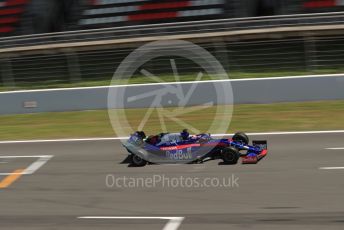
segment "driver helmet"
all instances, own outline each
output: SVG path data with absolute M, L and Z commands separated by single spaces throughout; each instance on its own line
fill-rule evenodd
M 183 140 L 187 140 L 188 139 L 190 135 L 187 129 L 183 129 L 185 130 L 181 130 L 183 131 L 180 133 Z

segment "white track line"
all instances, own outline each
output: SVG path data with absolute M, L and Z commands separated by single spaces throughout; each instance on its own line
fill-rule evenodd
M 318 169 L 323 170 L 343 170 L 344 168 L 344 167 L 321 167 Z
M 17 156 L 19 155 L 4 156 L 0 155 L 0 159 L 4 159 L 17 158 L 39 158 L 43 157 L 44 158 L 49 158 L 49 159 L 53 156 L 51 155 L 33 155 Z
M 48 161 L 54 156 L 52 155 L 34 155 L 32 156 L 0 156 L 0 159 L 20 158 L 38 158 L 38 160 L 37 160 L 27 167 L 23 172 L 19 173 L 0 173 L 0 176 L 11 175 L 19 174 L 22 175 L 27 175 L 32 174 L 44 165 Z
M 85 87 L 63 88 L 42 89 L 24 90 L 8 91 L 0 92 L 0 94 L 22 93 L 35 92 L 40 92 L 63 91 L 77 90 L 98 89 L 116 88 L 131 87 L 148 86 L 157 85 L 161 85 L 182 84 L 205 83 L 226 82 L 230 82 L 253 81 L 257 81 L 276 80 L 295 79 L 312 78 L 335 77 L 344 77 L 344 74 L 325 74 L 323 75 L 309 75 L 295 76 L 275 77 L 255 78 L 233 79 L 213 80 L 195 81 L 173 82 L 154 83 L 136 84 L 126 84 L 120 85 L 102 86 Z
M 344 133 L 344 130 L 326 130 L 324 131 L 297 131 L 279 132 L 274 132 L 250 133 L 245 133 L 248 135 L 258 136 L 261 135 L 286 135 L 303 134 L 325 134 L 340 133 Z M 220 136 L 231 135 L 233 134 L 212 134 L 212 136 Z
M 129 137 L 111 137 L 107 138 L 91 138 L 61 139 L 54 139 L 32 140 L 24 140 L 4 141 L 0 141 L 0 144 L 12 144 L 31 143 L 40 143 L 61 142 L 72 142 L 93 141 L 99 141 L 120 140 L 124 140 L 128 138 Z M 330 130 L 326 131 L 302 131 L 280 132 L 276 132 L 254 133 L 247 133 L 247 135 L 257 136 L 278 135 L 288 135 L 309 134 L 333 134 L 344 133 L 344 130 Z M 217 137 L 234 135 L 232 134 L 212 134 L 212 136 Z
M 344 147 L 339 147 L 341 148 L 326 148 L 324 149 L 331 150 L 344 150 Z
M 78 219 L 132 219 L 143 220 L 152 219 L 169 220 L 165 226 L 164 226 L 163 230 L 177 230 L 181 224 L 184 219 L 184 217 L 129 217 L 111 216 L 81 216 L 83 217 L 78 217 Z
M 117 140 L 126 139 L 129 137 L 114 137 L 112 138 L 85 138 L 67 139 L 52 139 L 34 140 L 24 140 L 6 141 L 0 141 L 0 144 L 10 144 L 27 143 L 43 143 L 48 142 L 46 143 L 55 142 L 73 142 L 92 141 L 98 141 Z
M 27 168 L 25 170 L 23 173 L 24 174 L 32 174 L 36 171 L 51 159 L 53 156 L 49 155 L 51 156 L 42 156 L 38 158 L 38 160 L 33 163 Z

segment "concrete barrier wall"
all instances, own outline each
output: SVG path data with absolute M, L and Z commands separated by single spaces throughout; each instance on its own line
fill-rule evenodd
M 217 96 L 216 90 L 217 86 L 225 87 L 233 89 L 233 100 L 235 104 L 262 103 L 292 102 L 301 101 L 331 100 L 344 99 L 344 75 L 329 75 L 327 76 L 314 76 L 275 78 L 252 79 L 245 79 L 222 81 L 209 82 L 209 81 L 197 83 L 197 87 L 187 105 L 193 105 L 203 103 L 212 98 Z M 4 92 L 0 93 L 0 114 L 17 114 L 47 112 L 55 112 L 106 109 L 109 106 L 107 102 L 109 87 L 92 87 L 86 88 L 58 89 Z M 134 98 L 142 93 L 150 92 L 164 88 L 166 85 L 159 84 L 155 85 L 120 86 L 112 87 L 119 92 L 123 92 L 125 97 Z M 113 106 L 116 108 L 138 108 L 149 107 L 152 102 L 152 97 L 141 100 L 125 101 L 125 103 L 118 103 Z M 160 101 L 162 106 L 178 106 L 178 100 L 172 95 L 170 95 Z M 185 92 L 190 88 L 191 83 L 184 83 L 180 85 Z M 223 104 L 226 100 L 220 98 L 215 103 Z M 174 87 L 175 84 L 168 84 Z

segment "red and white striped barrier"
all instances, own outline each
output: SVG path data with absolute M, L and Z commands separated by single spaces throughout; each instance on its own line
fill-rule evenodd
M 161 20 L 194 17 L 201 17 L 215 15 L 220 15 L 224 13 L 224 8 L 225 0 L 189 0 L 175 1 L 159 2 L 148 0 L 91 0 L 90 7 L 83 12 L 84 18 L 79 21 L 80 25 L 112 24 L 114 23 L 123 22 L 155 20 Z

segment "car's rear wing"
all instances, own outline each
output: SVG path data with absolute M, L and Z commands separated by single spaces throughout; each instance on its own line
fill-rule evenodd
M 146 137 L 145 133 L 142 131 L 136 131 L 135 133 L 131 134 L 128 140 L 126 141 L 129 143 L 137 146 L 141 146 L 143 144 L 144 140 Z

